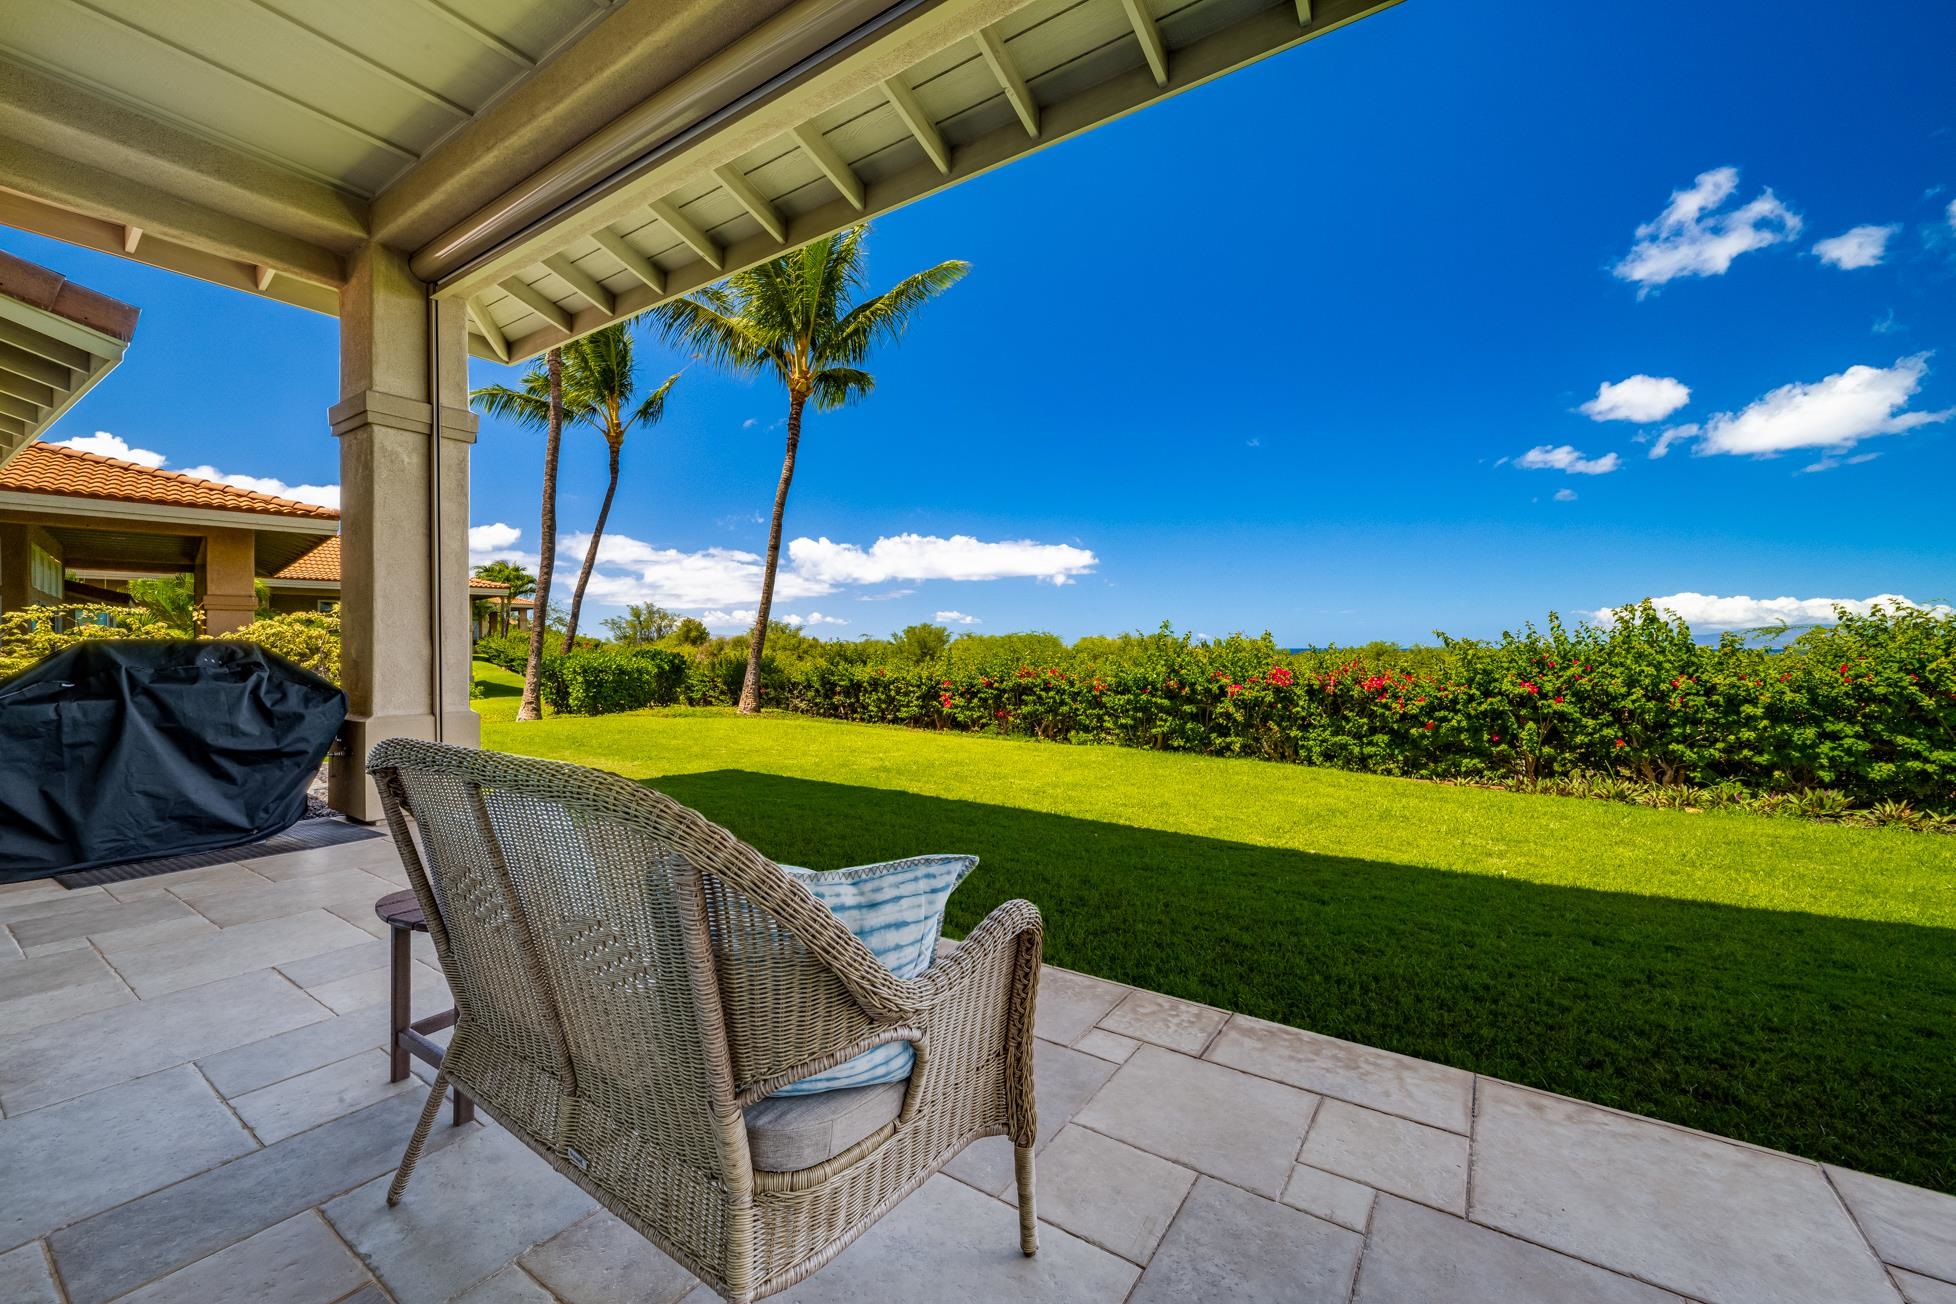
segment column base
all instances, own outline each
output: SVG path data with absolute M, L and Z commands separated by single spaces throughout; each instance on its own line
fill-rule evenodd
M 377 717 L 348 716 L 340 732 L 345 754 L 333 756 L 328 773 L 328 803 L 339 812 L 359 822 L 376 823 L 385 818 L 377 786 L 364 770 L 372 747 L 388 737 L 432 739 L 435 733 L 433 715 L 420 714 Z M 449 711 L 444 718 L 444 741 L 459 746 L 476 747 L 480 745 L 480 717 L 472 710 Z

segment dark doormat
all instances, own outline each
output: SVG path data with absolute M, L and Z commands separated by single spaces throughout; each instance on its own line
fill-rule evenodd
M 55 875 L 54 881 L 70 889 L 124 881 L 207 866 L 238 862 L 281 853 L 319 848 L 387 836 L 384 831 L 362 826 L 337 817 L 303 819 L 281 833 L 244 845 L 132 862 Z

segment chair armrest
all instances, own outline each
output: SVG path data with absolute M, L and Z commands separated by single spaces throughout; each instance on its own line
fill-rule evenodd
M 960 944 L 950 957 L 933 965 L 925 973 L 903 983 L 904 1020 L 924 1018 L 959 990 L 983 975 L 1022 963 L 1027 945 L 1031 948 L 1030 962 L 1035 973 L 1043 943 L 1043 920 L 1037 908 L 1024 899 L 1013 899 L 995 908 Z

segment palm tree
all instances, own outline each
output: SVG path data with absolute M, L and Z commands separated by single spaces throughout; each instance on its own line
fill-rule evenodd
M 562 346 L 562 419 L 597 429 L 607 443 L 609 480 L 572 596 L 562 649 L 566 654 L 573 649 L 583 600 L 619 481 L 621 452 L 625 437 L 634 427 L 656 425 L 663 417 L 666 399 L 679 378 L 678 372 L 633 406 L 637 386 L 633 343 L 628 323 L 620 321 Z M 540 429 L 548 418 L 548 378 L 543 369 L 533 368 L 522 380 L 520 389 L 498 386 L 475 391 L 475 396 L 494 403 L 485 410 Z
M 488 414 L 530 424 L 540 408 L 546 438 L 540 528 L 540 553 L 534 591 L 538 618 L 532 622 L 522 692 L 516 717 L 519 722 L 541 720 L 540 686 L 545 622 L 539 617 L 548 609 L 549 592 L 554 568 L 557 477 L 560 455 L 563 412 L 563 361 L 561 348 L 553 348 L 546 353 L 541 398 L 527 391 L 536 371 L 525 378 L 526 389 L 520 392 L 501 385 L 472 390 L 471 397 Z
M 533 595 L 536 584 L 535 576 L 518 564 L 507 560 L 495 560 L 475 567 L 473 573 L 478 577 L 503 586 L 505 592 L 497 602 L 500 612 L 501 633 L 507 635 L 509 628 L 510 605 L 513 600 Z
M 830 410 L 867 397 L 875 380 L 862 366 L 877 343 L 898 341 L 915 310 L 960 280 L 969 264 L 953 259 L 907 277 L 883 293 L 852 303 L 864 291 L 867 225 L 857 225 L 649 310 L 669 338 L 732 370 L 776 375 L 787 389 L 789 401 L 785 453 L 773 507 L 763 578 L 738 710 L 747 715 L 760 711 L 760 666 L 767 633 L 787 500 L 796 464 L 804 407 L 812 399 L 819 410 Z

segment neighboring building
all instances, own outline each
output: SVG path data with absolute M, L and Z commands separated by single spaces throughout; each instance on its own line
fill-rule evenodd
M 265 579 L 272 609 L 278 612 L 335 609 L 339 603 L 341 568 L 340 539 L 337 534 L 322 540 L 310 550 Z M 479 577 L 470 577 L 469 586 L 471 599 L 496 600 L 506 595 L 507 587 Z M 497 622 L 492 612 L 472 609 L 472 637 L 479 638 L 494 631 Z
M 67 602 L 125 602 L 128 580 L 190 572 L 209 632 L 223 633 L 250 622 L 259 607 L 254 584 L 264 582 L 276 611 L 331 610 L 340 602 L 339 514 L 336 510 L 68 448 L 30 443 L 0 467 L 0 611 Z M 472 596 L 500 598 L 504 587 L 472 579 Z

